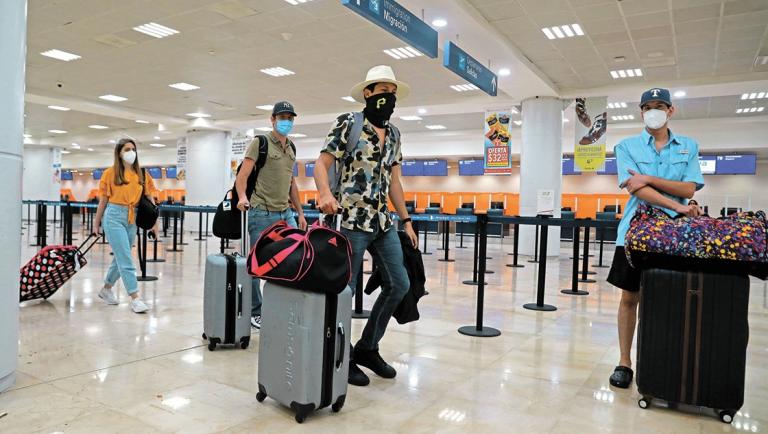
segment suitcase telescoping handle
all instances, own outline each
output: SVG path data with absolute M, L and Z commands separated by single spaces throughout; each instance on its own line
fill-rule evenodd
M 101 235 L 97 234 L 90 234 L 81 244 L 77 249 L 83 257 L 94 247 L 94 246 L 98 241 Z
M 318 221 L 321 224 L 326 224 L 329 217 L 333 219 L 333 223 L 337 232 L 341 230 L 342 212 L 343 212 L 342 208 L 338 208 L 336 214 L 326 214 L 320 213 Z
M 238 287 L 237 302 L 237 317 L 238 319 L 242 318 L 243 306 L 243 289 L 242 284 L 238 284 L 237 287 Z
M 250 238 L 248 230 L 248 213 L 250 206 L 247 206 L 245 210 L 241 213 L 241 252 L 240 252 L 243 257 L 247 257 L 249 252 L 250 242 Z
M 339 348 L 339 356 L 335 364 L 336 371 L 340 370 L 344 360 L 346 346 L 345 341 L 345 334 L 343 324 L 339 321 L 337 329 L 338 336 L 337 340 Z

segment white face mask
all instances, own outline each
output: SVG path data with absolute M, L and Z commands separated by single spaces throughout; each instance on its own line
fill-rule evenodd
M 128 151 L 127 151 L 122 154 L 122 158 L 125 163 L 132 166 L 136 159 L 136 152 L 131 150 L 130 150 Z
M 644 112 L 643 117 L 644 122 L 647 127 L 654 130 L 659 129 L 664 126 L 667 122 L 667 114 L 665 111 L 657 109 L 652 109 Z

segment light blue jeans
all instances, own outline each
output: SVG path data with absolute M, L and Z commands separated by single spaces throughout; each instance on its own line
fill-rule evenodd
M 281 220 L 285 220 L 291 227 L 298 227 L 293 212 L 291 208 L 278 212 L 273 212 L 258 208 L 252 208 L 248 214 L 248 229 L 250 240 L 250 246 L 251 248 L 257 243 L 260 233 L 273 224 Z M 261 315 L 262 300 L 262 296 L 260 288 L 260 279 L 254 278 L 252 281 L 252 302 L 251 317 Z
M 138 291 L 136 271 L 132 256 L 132 246 L 136 236 L 137 228 L 135 224 L 128 224 L 128 207 L 109 203 L 106 207 L 102 221 L 102 228 L 114 255 L 113 259 L 108 269 L 104 282 L 108 286 L 113 286 L 121 277 L 126 290 L 130 296 Z

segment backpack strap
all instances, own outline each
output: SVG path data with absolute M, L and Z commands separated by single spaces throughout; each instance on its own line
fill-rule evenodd
M 352 112 L 352 123 L 348 130 L 345 142 L 345 148 L 343 156 L 335 161 L 335 181 L 332 185 L 335 191 L 332 191 L 338 200 L 341 187 L 341 182 L 343 174 L 343 165 L 349 155 L 353 153 L 357 147 L 360 137 L 361 137 L 364 123 L 364 116 L 363 112 Z

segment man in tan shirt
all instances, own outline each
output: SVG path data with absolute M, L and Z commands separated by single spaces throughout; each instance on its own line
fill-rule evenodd
M 296 114 L 293 105 L 286 101 L 281 101 L 274 105 L 271 120 L 274 129 L 266 136 L 267 146 L 266 161 L 262 164 L 258 161 L 260 157 L 259 146 L 260 142 L 259 137 L 254 138 L 247 150 L 240 170 L 237 176 L 236 185 L 239 197 L 238 209 L 243 211 L 250 206 L 248 229 L 252 248 L 256 244 L 259 234 L 265 229 L 280 220 L 285 220 L 289 225 L 306 230 L 307 225 L 299 199 L 299 191 L 293 175 L 293 170 L 296 159 L 296 148 L 287 136 L 291 132 Z M 251 325 L 259 330 L 261 324 L 261 312 L 262 300 L 259 279 L 253 279 L 252 294 Z M 250 198 L 246 197 L 247 178 L 256 167 L 260 166 L 254 190 Z M 294 206 L 298 215 L 298 226 L 290 205 Z

